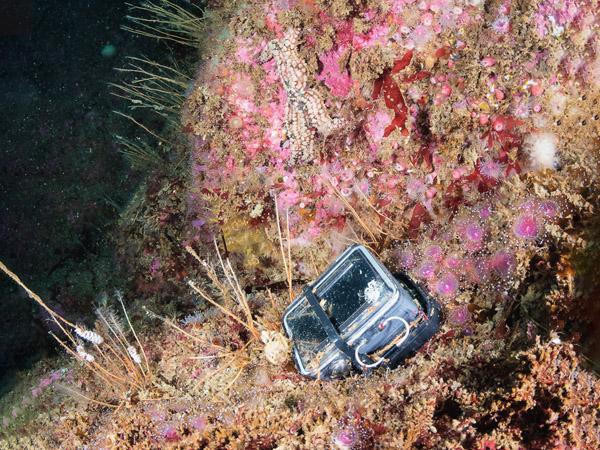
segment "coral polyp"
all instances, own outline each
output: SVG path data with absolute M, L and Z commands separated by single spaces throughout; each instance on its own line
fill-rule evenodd
M 517 237 L 524 239 L 534 239 L 538 236 L 539 232 L 539 228 L 538 221 L 536 217 L 530 214 L 525 214 L 520 215 L 516 217 L 513 227 L 514 233 Z
M 437 283 L 436 288 L 437 293 L 445 297 L 450 297 L 455 295 L 458 291 L 459 283 L 457 277 L 452 273 L 443 274 Z

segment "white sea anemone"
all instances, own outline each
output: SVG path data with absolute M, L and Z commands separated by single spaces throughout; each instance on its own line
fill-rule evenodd
M 545 132 L 534 133 L 527 137 L 526 142 L 526 148 L 529 154 L 531 168 L 535 170 L 554 169 L 558 166 L 557 147 L 558 140 L 555 134 Z

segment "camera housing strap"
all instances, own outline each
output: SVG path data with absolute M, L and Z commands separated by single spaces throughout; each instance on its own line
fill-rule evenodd
M 354 349 L 342 338 L 321 306 L 319 300 L 309 285 L 304 287 L 303 292 L 311 307 L 315 313 L 322 327 L 326 333 L 330 341 L 332 341 L 337 348 L 349 358 L 355 368 L 362 372 L 366 371 L 363 363 L 362 365 L 356 358 Z M 361 356 L 364 362 L 371 365 L 373 362 L 366 354 Z

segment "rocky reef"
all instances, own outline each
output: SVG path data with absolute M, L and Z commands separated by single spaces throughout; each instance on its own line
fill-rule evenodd
M 552 297 L 544 320 L 558 324 L 558 304 L 576 295 L 569 258 L 587 245 L 582 233 L 597 204 L 598 140 L 598 100 L 596 16 L 591 3 L 438 2 L 393 1 L 380 3 L 261 2 L 243 5 L 220 18 L 232 24 L 227 35 L 219 35 L 188 99 L 184 122 L 192 143 L 191 211 L 201 216 L 204 225 L 189 238 L 197 241 L 215 225 L 229 237 L 245 223 L 275 242 L 274 203 L 288 217 L 295 276 L 300 280 L 312 280 L 332 257 L 351 242 L 365 243 L 392 267 L 404 269 L 442 298 L 452 316 L 464 317 L 464 310 L 506 314 L 539 277 L 545 278 L 538 289 Z M 235 238 L 234 252 L 245 259 L 240 267 L 254 284 L 278 278 L 277 273 L 258 260 L 271 259 L 276 245 L 256 248 Z M 309 91 L 313 109 L 295 99 Z M 530 305 L 527 312 L 540 321 L 536 311 L 547 307 Z
M 143 379 L 122 389 L 109 388 L 85 362 L 55 374 L 52 383 L 64 384 L 58 414 L 40 415 L 26 423 L 52 424 L 51 433 L 8 436 L 51 447 L 60 442 L 96 448 L 341 449 L 409 448 L 520 449 L 591 449 L 600 447 L 600 384 L 596 373 L 599 336 L 592 325 L 598 281 L 590 264 L 598 254 L 599 158 L 600 44 L 596 1 L 318 0 L 208 1 L 199 40 L 202 56 L 185 93 L 177 137 L 186 143 L 176 170 L 150 179 L 128 211 L 144 229 L 124 225 L 120 241 L 134 281 L 130 294 L 139 296 L 131 312 L 147 360 Z M 281 313 L 306 282 L 314 280 L 336 255 L 353 242 L 367 246 L 392 270 L 404 270 L 437 298 L 446 313 L 442 331 L 399 369 L 330 382 L 305 380 L 296 373 L 281 327 Z M 168 296 L 179 301 L 163 309 Z

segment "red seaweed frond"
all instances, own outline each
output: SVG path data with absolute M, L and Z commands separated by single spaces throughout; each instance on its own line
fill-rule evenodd
M 394 64 L 392 68 L 387 70 L 375 81 L 372 96 L 372 100 L 377 100 L 382 92 L 386 107 L 394 111 L 394 117 L 391 122 L 384 130 L 384 137 L 389 136 L 394 130 L 398 128 L 403 136 L 407 136 L 409 133 L 405 125 L 408 115 L 408 108 L 398 85 L 392 76 L 397 74 L 408 66 L 412 60 L 413 54 L 412 50 L 407 52 L 398 60 Z M 408 82 L 413 82 L 424 78 L 430 74 L 427 72 L 421 71 L 413 75 L 405 78 L 401 81 Z

